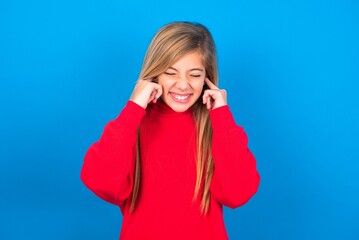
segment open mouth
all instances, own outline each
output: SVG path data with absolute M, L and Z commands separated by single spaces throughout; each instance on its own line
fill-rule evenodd
M 170 91 L 170 95 L 173 100 L 180 103 L 185 103 L 189 101 L 190 97 L 193 94 L 178 94 L 171 92 Z

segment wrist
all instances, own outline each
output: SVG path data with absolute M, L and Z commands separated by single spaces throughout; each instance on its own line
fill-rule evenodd
M 225 106 L 227 106 L 227 103 L 223 102 L 224 103 L 219 103 L 217 104 L 215 103 L 212 109 L 212 110 Z
M 139 106 L 143 108 L 144 109 L 148 108 L 147 107 L 147 101 L 146 104 L 143 100 L 136 98 L 132 98 L 132 96 L 129 100 L 135 103 Z

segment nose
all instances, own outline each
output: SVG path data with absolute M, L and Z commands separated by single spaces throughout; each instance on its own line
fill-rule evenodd
M 184 77 L 180 77 L 177 79 L 176 86 L 177 88 L 181 90 L 185 90 L 189 87 L 189 83 L 187 79 Z

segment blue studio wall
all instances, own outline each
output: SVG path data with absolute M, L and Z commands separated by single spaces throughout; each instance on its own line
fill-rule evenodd
M 359 3 L 355 0 L 247 1 L 179 1 L 135 2 L 115 0 L 95 1 L 45 1 L 1 0 L 0 6 L 0 239 L 118 239 L 122 218 L 119 209 L 97 198 L 80 182 L 79 175 L 84 155 L 89 145 L 98 139 L 106 123 L 117 116 L 129 97 L 139 73 L 146 48 L 157 29 L 166 23 L 177 20 L 198 21 L 207 26 L 215 38 L 218 50 L 220 77 L 220 87 L 227 89 L 229 103 L 238 124 L 244 126 L 249 137 L 249 145 L 255 156 L 262 179 L 259 191 L 247 205 L 234 210 L 225 208 L 225 219 L 230 239 L 359 239 L 358 123 L 359 37 Z

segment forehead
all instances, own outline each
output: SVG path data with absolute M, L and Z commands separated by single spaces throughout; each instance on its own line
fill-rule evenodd
M 198 51 L 194 51 L 187 53 L 181 57 L 170 66 L 177 69 L 200 68 L 204 69 L 203 59 L 202 54 Z

